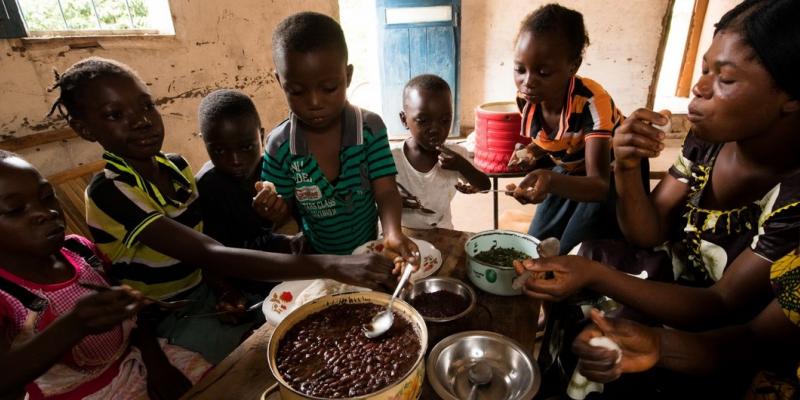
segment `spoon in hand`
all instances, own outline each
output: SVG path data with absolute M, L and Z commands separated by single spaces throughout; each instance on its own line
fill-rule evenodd
M 392 296 L 387 306 L 386 310 L 381 312 L 374 316 L 370 322 L 362 327 L 362 330 L 367 337 L 371 339 L 382 335 L 390 329 L 394 320 L 392 308 L 393 303 L 402 289 L 405 285 L 410 276 L 413 271 L 413 266 L 407 263 L 397 287 Z
M 195 300 L 187 299 L 168 301 L 159 300 L 148 296 L 144 296 L 143 299 L 148 302 L 155 304 L 161 308 L 165 310 L 176 310 L 184 308 L 189 305 L 195 302 Z M 112 288 L 96 284 L 83 282 L 79 282 L 78 285 L 85 288 L 99 292 L 103 292 L 112 290 Z
M 542 240 L 537 246 L 538 258 L 551 257 L 558 255 L 560 248 L 560 240 L 553 237 Z M 512 289 L 518 290 L 522 288 L 527 280 L 534 274 L 530 271 L 527 270 L 512 281 Z

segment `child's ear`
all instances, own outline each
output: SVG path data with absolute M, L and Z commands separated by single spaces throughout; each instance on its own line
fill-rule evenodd
M 82 121 L 82 120 L 74 118 L 69 119 L 69 125 L 79 136 L 85 140 L 92 142 L 96 142 L 97 138 L 91 132 L 88 128 L 87 124 Z
M 347 87 L 349 87 L 350 83 L 351 83 L 354 70 L 354 68 L 352 64 L 348 64 L 346 68 L 347 68 Z
M 264 144 L 265 136 L 265 129 L 262 127 L 259 128 L 259 133 L 260 141 L 263 145 Z
M 575 75 L 579 69 L 582 63 L 582 57 L 577 57 L 573 62 L 570 67 L 570 75 Z
M 404 111 L 400 111 L 399 113 L 399 117 L 402 124 L 404 128 L 409 129 L 406 120 L 406 115 Z

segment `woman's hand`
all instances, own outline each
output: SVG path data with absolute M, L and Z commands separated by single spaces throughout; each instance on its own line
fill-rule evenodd
M 657 158 L 664 147 L 665 133 L 652 125 L 666 126 L 669 122 L 669 118 L 663 114 L 646 109 L 640 108 L 629 116 L 615 132 L 612 143 L 615 159 L 615 169 L 622 170 L 638 169 L 642 158 Z
M 394 266 L 392 260 L 381 254 L 370 253 L 366 254 L 347 256 L 326 256 L 325 260 L 322 265 L 326 277 L 341 282 L 357 286 L 367 287 L 376 290 L 386 291 L 394 288 L 396 280 L 392 275 L 392 271 Z
M 604 383 L 618 379 L 621 374 L 646 371 L 656 364 L 660 356 L 660 343 L 659 336 L 656 330 L 628 320 L 620 319 L 606 319 L 600 311 L 593 309 L 591 313 L 591 318 L 594 323 L 586 328 L 578 335 L 573 343 L 572 350 L 580 359 L 578 365 L 579 372 L 591 381 Z M 615 351 L 590 345 L 589 341 L 593 338 L 602 336 L 608 337 L 619 346 L 622 352 L 621 356 Z
M 405 264 L 408 263 L 412 264 L 415 271 L 419 268 L 420 256 L 418 246 L 409 238 L 401 232 L 395 233 L 385 233 L 384 242 L 384 254 L 393 260 L 394 264 L 393 274 L 399 275 L 402 271 Z
M 264 181 L 255 183 L 256 196 L 254 197 L 252 206 L 259 216 L 273 222 L 276 226 L 285 221 L 289 215 L 289 209 L 287 204 L 278 194 L 274 185 L 270 182 Z
M 141 293 L 127 286 L 113 287 L 106 291 L 99 292 L 80 299 L 75 306 L 65 317 L 70 319 L 76 329 L 83 336 L 105 332 L 115 327 L 124 321 L 134 316 L 143 305 L 143 298 Z
M 522 275 L 525 271 L 532 271 L 532 276 L 524 283 L 523 292 L 530 297 L 547 301 L 560 301 L 578 292 L 591 284 L 595 278 L 597 269 L 604 267 L 586 258 L 578 256 L 559 256 L 553 257 L 515 261 L 514 266 L 518 275 Z M 549 279 L 542 279 L 548 275 L 553 276 Z
M 527 174 L 519 184 L 520 185 L 510 184 L 506 185 L 506 194 L 514 197 L 520 204 L 537 204 L 542 202 L 551 191 L 551 183 L 553 172 L 547 169 L 537 169 Z

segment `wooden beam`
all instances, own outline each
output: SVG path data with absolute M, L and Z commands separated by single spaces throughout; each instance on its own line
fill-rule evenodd
M 105 160 L 99 160 L 72 169 L 49 176 L 48 179 L 51 183 L 55 185 L 89 174 L 102 170 L 105 164 Z
M 697 58 L 699 44 L 702 32 L 709 0 L 695 0 L 695 3 L 687 37 L 687 39 L 675 95 L 678 97 L 689 97 L 691 89 L 696 60 Z
M 51 143 L 77 138 L 78 136 L 70 127 L 61 128 L 53 130 L 0 141 L 0 149 L 15 152 Z
M 675 0 L 669 0 L 667 6 L 666 11 L 662 19 L 662 32 L 655 60 L 655 65 L 648 90 L 648 94 L 646 107 L 651 109 L 654 107 L 657 85 L 663 62 L 667 42 L 671 28 L 671 23 L 675 2 Z

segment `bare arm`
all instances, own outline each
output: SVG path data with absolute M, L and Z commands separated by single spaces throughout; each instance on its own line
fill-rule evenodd
M 403 259 L 394 258 L 395 264 L 394 273 L 400 273 L 404 264 L 404 260 L 418 266 L 420 261 L 418 257 L 419 251 L 417 245 L 402 233 L 401 225 L 402 199 L 398 191 L 394 176 L 385 176 L 372 181 L 372 186 L 377 205 L 384 236 L 384 244 L 387 249 Z
M 551 188 L 550 192 L 561 197 L 581 202 L 598 202 L 606 200 L 608 196 L 610 175 L 610 140 L 599 138 L 586 140 L 585 149 L 586 176 L 572 176 L 554 173 L 548 170 L 552 176 Z
M 70 318 L 61 318 L 42 332 L 20 346 L 11 349 L 7 334 L 0 335 L 0 368 L 3 372 L 0 376 L 0 394 L 4 395 L 13 393 L 43 374 L 61 359 L 61 357 L 80 341 L 82 337 Z
M 596 283 L 589 285 L 590 289 L 607 295 L 624 304 L 635 308 L 653 317 L 667 325 L 685 329 L 696 330 L 713 328 L 728 324 L 745 322 L 767 304 L 771 295 L 769 280 L 770 262 L 756 255 L 748 249 L 738 256 L 729 267 L 721 279 L 709 288 L 696 288 L 674 284 L 643 280 L 608 268 L 603 268 Z
M 733 323 L 742 323 L 757 313 L 769 300 L 771 293 L 769 282 L 770 262 L 746 250 L 730 265 L 720 281 L 709 288 L 695 288 L 669 283 L 642 280 L 579 256 L 566 256 L 535 260 L 527 260 L 518 267 L 520 273 L 522 267 L 534 272 L 554 272 L 554 279 L 532 279 L 526 282 L 526 292 L 529 296 L 550 301 L 563 299 L 585 288 L 606 295 L 627 306 L 632 307 L 669 326 L 695 330 L 712 328 Z
M 624 172 L 615 172 L 616 188 L 619 196 L 617 202 L 617 216 L 620 227 L 625 238 L 631 243 L 641 247 L 651 247 L 659 245 L 667 240 L 668 234 L 674 222 L 679 215 L 689 193 L 688 185 L 679 181 L 670 175 L 663 178 L 648 197 L 642 186 L 641 173 L 638 168 Z
M 746 324 L 700 333 L 692 333 L 669 329 L 647 327 L 634 322 L 622 319 L 605 318 L 596 310 L 590 315 L 595 324 L 589 326 L 578 336 L 573 344 L 573 351 L 580 359 L 580 372 L 590 379 L 599 382 L 615 381 L 622 373 L 632 373 L 644 371 L 656 366 L 683 373 L 699 376 L 718 374 L 722 371 L 731 371 L 757 367 L 760 362 L 776 360 L 796 360 L 800 355 L 800 346 L 797 341 L 800 329 L 787 318 L 775 299 L 752 320 Z M 617 352 L 589 345 L 589 339 L 604 335 L 619 345 L 622 352 L 620 362 L 616 362 Z
M 168 218 L 159 218 L 144 229 L 138 238 L 141 242 L 157 251 L 198 267 L 212 269 L 220 274 L 261 281 L 277 281 L 327 277 L 347 283 L 371 287 L 377 289 L 391 287 L 391 261 L 380 256 L 366 256 L 291 255 L 225 247 L 216 241 L 194 230 Z
M 748 324 L 696 334 L 664 329 L 659 329 L 661 353 L 657 365 L 676 371 L 694 374 L 711 374 L 727 368 L 738 367 L 772 359 L 792 360 L 800 357 L 800 346 L 797 340 L 800 335 L 800 327 L 793 325 L 783 312 L 776 299 L 774 300 Z
M 459 153 L 443 145 L 436 148 L 440 151 L 439 160 L 440 164 L 443 169 L 454 170 L 458 172 L 467 182 L 470 185 L 479 191 L 482 191 L 491 189 L 491 183 L 487 175 L 478 169 L 470 162 Z
M 527 174 L 518 186 L 511 184 L 506 187 L 521 204 L 540 203 L 545 199 L 546 195 L 551 193 L 564 198 L 582 202 L 596 202 L 603 201 L 608 198 L 610 166 L 609 141 L 601 139 L 586 140 L 586 176 L 575 176 L 560 174 L 548 169 L 536 169 Z
M 0 372 L 0 395 L 12 393 L 43 374 L 60 360 L 62 356 L 87 335 L 108 331 L 136 313 L 139 309 L 130 305 L 136 302 L 136 297 L 125 290 L 116 289 L 88 296 L 78 301 L 74 309 L 56 320 L 40 333 L 12 348 L 7 332 L 0 332 Z
M 650 123 L 665 123 L 664 116 L 646 109 L 640 109 L 635 112 L 617 129 L 613 141 L 615 160 L 615 171 L 616 188 L 619 198 L 617 204 L 617 212 L 620 228 L 628 241 L 642 247 L 650 247 L 658 245 L 665 241 L 671 225 L 689 193 L 689 186 L 668 175 L 664 178 L 649 197 L 642 185 L 641 167 L 641 158 L 657 157 L 663 148 L 664 133 L 653 127 Z
M 372 181 L 372 186 L 373 192 L 378 208 L 380 221 L 384 234 L 390 235 L 402 234 L 401 229 L 402 199 L 397 189 L 395 178 L 394 176 L 385 176 Z

